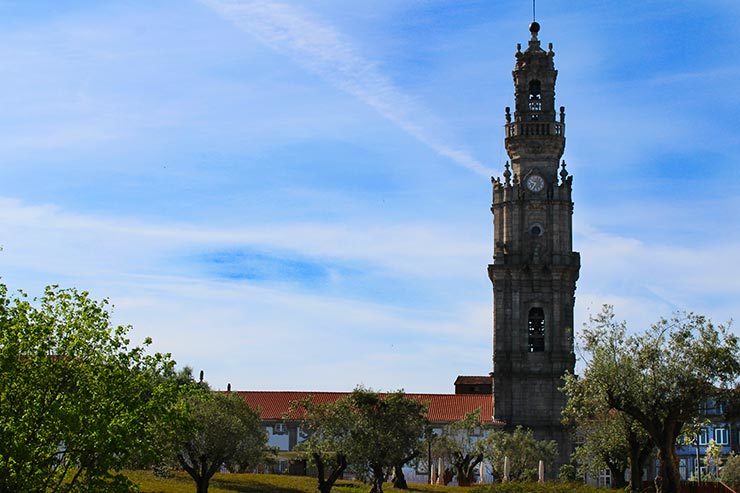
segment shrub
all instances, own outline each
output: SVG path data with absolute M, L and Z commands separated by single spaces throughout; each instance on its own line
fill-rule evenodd
M 603 493 L 604 490 L 581 483 L 573 482 L 547 482 L 543 484 L 532 482 L 507 482 L 478 487 L 471 490 L 471 493 Z
M 732 488 L 736 490 L 740 489 L 740 455 L 733 454 L 726 459 L 725 463 L 720 472 L 720 479 Z

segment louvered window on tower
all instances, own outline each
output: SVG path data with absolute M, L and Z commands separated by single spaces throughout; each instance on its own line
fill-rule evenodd
M 545 321 L 544 310 L 540 307 L 530 308 L 528 320 L 528 346 L 529 352 L 543 352 L 545 348 L 544 340 L 545 330 Z
M 535 79 L 529 82 L 529 111 L 542 111 L 541 85 L 540 81 Z

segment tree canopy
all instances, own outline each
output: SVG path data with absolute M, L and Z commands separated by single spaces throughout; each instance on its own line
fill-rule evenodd
M 243 471 L 261 461 L 265 457 L 267 437 L 261 425 L 258 412 L 250 408 L 242 398 L 235 394 L 215 392 L 205 389 L 198 389 L 190 394 L 186 400 L 189 433 L 185 435 L 177 455 L 178 463 L 195 481 L 198 493 L 206 493 L 211 478 L 222 466 L 233 472 Z
M 677 493 L 680 482 L 675 446 L 685 424 L 697 419 L 703 401 L 734 385 L 740 373 L 740 354 L 737 337 L 724 325 L 716 325 L 703 316 L 689 313 L 660 320 L 643 333 L 628 335 L 625 323 L 616 321 L 612 308 L 606 305 L 601 313 L 591 319 L 583 334 L 583 346 L 589 357 L 582 378 L 603 393 L 607 406 L 631 417 L 645 430 L 659 450 L 660 470 L 656 485 L 659 492 Z
M 426 423 L 426 405 L 420 402 L 406 397 L 403 391 L 381 394 L 358 386 L 351 394 L 333 403 L 315 405 L 309 400 L 297 404 L 296 409 L 305 412 L 304 430 L 309 434 L 303 447 L 312 457 L 319 471 L 319 491 L 327 493 L 348 463 L 361 474 L 368 473 L 372 480 L 371 493 L 382 493 L 383 482 L 394 467 L 412 460 L 420 452 L 420 445 Z M 332 468 L 328 477 L 324 476 L 328 460 Z
M 595 384 L 595 381 L 587 378 L 579 378 L 569 373 L 565 378 L 565 385 L 563 389 L 568 398 L 567 404 L 563 411 L 563 422 L 574 427 L 578 444 L 572 459 L 578 464 L 580 473 L 598 474 L 599 470 L 610 469 L 612 480 L 612 486 L 621 489 L 627 485 L 624 478 L 626 469 L 630 468 L 630 491 L 641 491 L 643 468 L 653 449 L 653 442 L 638 422 L 632 417 L 609 406 L 604 389 Z
M 293 402 L 290 412 L 303 416 L 301 430 L 306 436 L 306 440 L 297 446 L 297 450 L 304 452 L 313 462 L 317 470 L 318 489 L 319 493 L 329 493 L 337 480 L 341 477 L 348 465 L 347 457 L 349 449 L 349 442 L 353 425 L 350 407 L 343 400 L 327 403 L 316 403 L 309 397 L 301 401 Z
M 532 431 L 518 425 L 512 432 L 500 430 L 494 430 L 488 435 L 483 443 L 485 457 L 490 461 L 496 478 L 504 478 L 504 470 L 505 458 L 508 458 L 509 468 L 509 479 L 526 481 L 537 479 L 539 461 L 543 460 L 546 465 L 551 464 L 556 454 L 557 447 L 555 442 L 535 439 Z
M 127 466 L 147 464 L 158 460 L 164 444 L 171 440 L 173 427 L 181 418 L 178 402 L 179 390 L 173 378 L 174 361 L 166 354 L 147 354 L 146 347 L 152 342 L 148 339 L 140 346 L 131 346 L 127 335 L 131 326 L 112 326 L 107 300 L 93 301 L 86 292 L 50 286 L 39 299 L 30 299 L 23 293 L 10 297 L 5 285 L 0 285 L 0 492 L 37 491 L 75 491 L 81 488 L 91 491 L 126 491 L 131 486 L 126 478 L 116 472 Z
M 475 469 L 482 461 L 484 457 L 483 443 L 481 439 L 483 434 L 483 428 L 480 418 L 480 410 L 476 410 L 465 415 L 462 420 L 452 423 L 443 428 L 442 433 L 433 441 L 433 456 L 440 458 L 446 463 L 452 466 L 459 485 L 464 486 L 470 485 L 474 477 Z

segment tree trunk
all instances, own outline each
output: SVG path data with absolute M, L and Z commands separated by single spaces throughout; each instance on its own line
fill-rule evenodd
M 459 486 L 466 487 L 471 486 L 471 478 L 464 475 L 462 475 L 458 474 L 458 480 L 457 478 L 458 484 Z
M 312 456 L 317 469 L 317 476 L 318 482 L 317 489 L 319 493 L 330 493 L 335 483 L 342 475 L 347 466 L 346 457 L 342 454 L 336 454 L 336 458 L 337 466 L 333 468 L 329 475 L 329 477 L 325 479 L 325 464 L 320 454 L 314 452 Z
M 457 477 L 458 485 L 468 487 L 466 486 L 471 486 L 473 478 L 473 471 L 474 467 L 469 464 L 465 467 L 457 467 Z
M 452 480 L 454 476 L 454 475 L 452 470 L 445 468 L 443 472 L 442 478 L 442 482 L 445 486 L 449 484 Z
M 398 489 L 408 490 L 408 485 L 405 479 L 403 471 L 403 465 L 394 465 L 393 482 L 393 488 Z
M 680 485 L 680 474 L 678 466 L 678 459 L 675 453 L 675 440 L 671 434 L 667 434 L 670 435 L 664 439 L 659 448 L 659 454 L 660 468 L 658 476 L 655 480 L 656 493 L 679 493 Z
M 629 491 L 635 493 L 642 491 L 642 461 L 640 460 L 641 450 L 634 450 L 631 446 L 629 459 L 630 469 L 630 474 Z
M 609 468 L 612 479 L 612 489 L 623 489 L 627 486 L 627 482 L 625 479 L 625 468 L 617 466 L 609 465 Z
M 381 466 L 372 466 L 373 482 L 372 488 L 369 493 L 383 493 L 383 483 L 385 479 L 385 474 Z
M 196 483 L 197 489 L 196 487 L 196 492 L 199 493 L 208 493 L 209 482 L 210 478 L 200 478 Z

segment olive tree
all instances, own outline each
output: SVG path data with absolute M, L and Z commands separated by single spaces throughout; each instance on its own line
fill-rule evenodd
M 188 417 L 190 430 L 177 453 L 178 464 L 193 478 L 198 493 L 207 493 L 211 477 L 223 467 L 235 472 L 244 470 L 262 460 L 265 456 L 267 437 L 261 425 L 259 413 L 248 406 L 242 398 L 235 394 L 215 392 L 208 390 L 194 391 L 187 399 Z
M 475 468 L 481 463 L 484 458 L 482 443 L 481 439 L 484 427 L 481 422 L 480 410 L 476 410 L 465 415 L 463 419 L 452 423 L 444 427 L 440 435 L 433 443 L 433 455 L 440 458 L 452 467 L 455 475 L 460 486 L 469 486 L 472 482 L 475 472 Z
M 655 481 L 658 492 L 675 493 L 679 490 L 680 478 L 675 447 L 684 425 L 697 420 L 701 402 L 734 385 L 740 373 L 740 354 L 737 337 L 724 325 L 716 325 L 706 318 L 692 313 L 676 315 L 669 319 L 662 319 L 643 332 L 628 336 L 625 323 L 616 321 L 612 308 L 606 305 L 601 313 L 591 319 L 583 332 L 583 346 L 589 358 L 582 376 L 603 393 L 607 406 L 631 417 L 644 429 L 658 449 L 660 469 Z
M 421 440 L 425 429 L 427 408 L 424 403 L 407 398 L 401 390 L 381 395 L 371 390 L 357 387 L 348 398 L 352 411 L 354 424 L 350 442 L 349 456 L 352 463 L 371 472 L 372 482 L 371 493 L 382 493 L 383 482 L 391 470 L 410 461 L 420 453 Z
M 319 492 L 326 493 L 330 491 L 334 483 L 349 465 L 362 473 L 368 472 L 372 482 L 371 493 L 382 493 L 383 483 L 391 471 L 410 461 L 418 455 L 426 423 L 426 404 L 409 398 L 401 391 L 382 394 L 358 386 L 352 393 L 332 403 L 314 405 L 310 398 L 297 404 L 292 412 L 304 413 L 303 430 L 309 435 L 302 447 L 312 458 L 318 470 Z
M 317 489 L 319 493 L 330 493 L 337 480 L 341 478 L 348 465 L 347 456 L 349 447 L 348 442 L 353 424 L 350 409 L 344 400 L 325 403 L 314 403 L 312 396 L 300 401 L 294 402 L 286 418 L 302 416 L 301 430 L 306 436 L 305 440 L 297 446 L 296 450 L 300 451 L 310 458 L 316 468 L 318 484 Z
M 556 442 L 535 439 L 532 431 L 518 425 L 513 431 L 495 430 L 488 435 L 483 443 L 485 457 L 489 459 L 496 477 L 503 478 L 505 459 L 508 458 L 509 470 L 509 478 L 513 480 L 529 481 L 537 478 L 539 461 L 543 460 L 545 464 L 551 464 L 555 456 L 557 447 Z
M 638 422 L 632 417 L 625 413 L 609 407 L 603 389 L 594 384 L 593 380 L 568 374 L 565 378 L 565 385 L 563 390 L 569 399 L 562 413 L 564 423 L 573 426 L 579 439 L 573 458 L 579 466 L 580 472 L 595 474 L 604 469 L 610 469 L 613 488 L 621 489 L 628 486 L 624 478 L 626 469 L 630 468 L 630 491 L 642 491 L 642 471 L 654 448 L 652 439 Z

